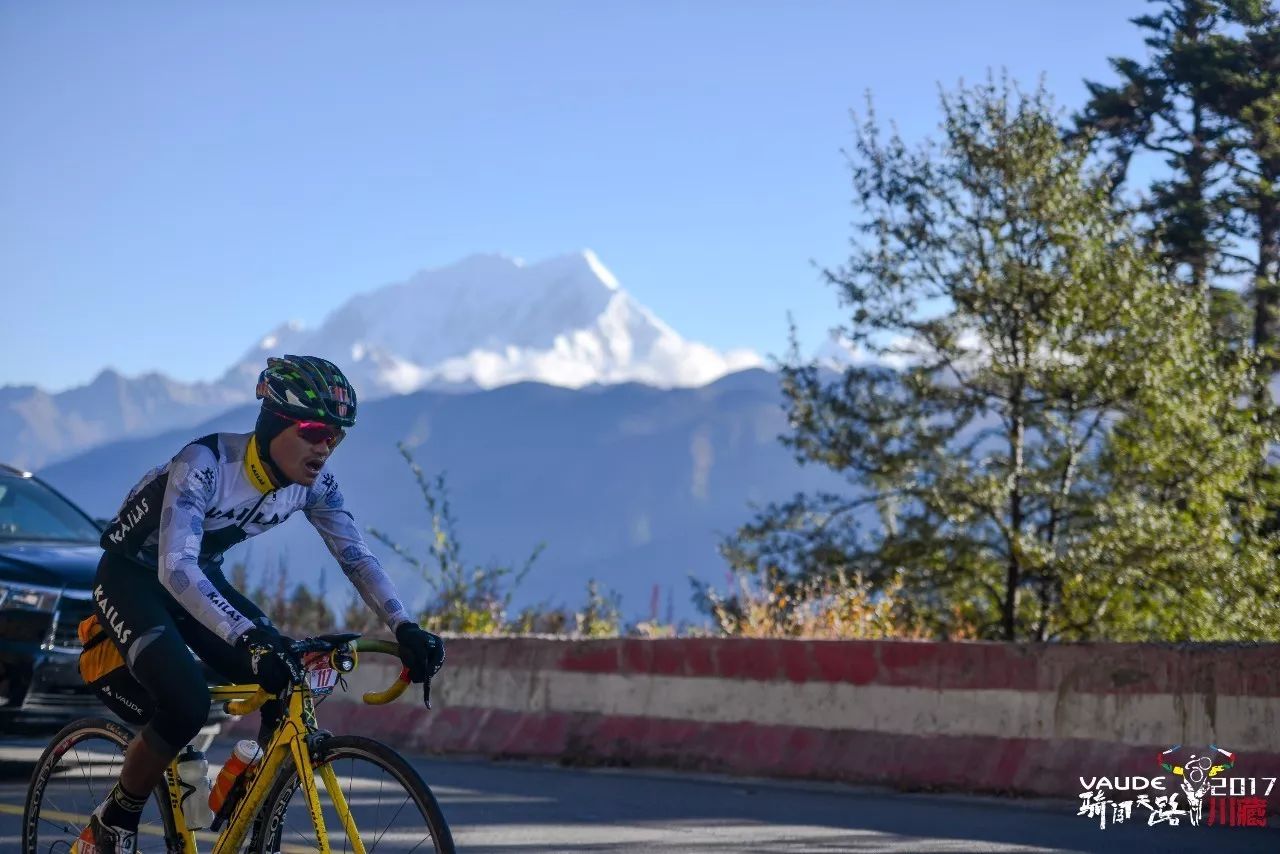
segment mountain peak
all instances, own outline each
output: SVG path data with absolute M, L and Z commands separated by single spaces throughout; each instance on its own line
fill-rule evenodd
M 259 350 L 277 352 L 284 341 L 293 335 L 304 330 L 304 324 L 297 320 L 290 320 L 278 326 L 260 340 L 258 346 Z
M 619 283 L 611 271 L 603 264 L 595 253 L 589 249 L 584 249 L 577 252 L 556 256 L 533 265 L 531 269 L 553 275 L 576 276 L 581 278 L 583 282 L 602 285 L 609 291 L 621 291 Z
M 592 251 L 588 249 L 582 252 L 582 256 L 585 261 L 591 270 L 600 280 L 608 288 L 615 291 L 620 290 L 620 286 L 613 274 L 609 271 Z
M 107 367 L 98 372 L 85 387 L 92 388 L 101 388 L 116 385 L 127 380 L 120 372 L 111 367 Z
M 472 254 L 451 265 L 424 270 L 404 281 L 356 295 L 328 315 L 317 330 L 289 323 L 267 334 L 223 379 L 236 381 L 259 370 L 264 353 L 299 352 L 323 356 L 342 366 L 361 393 L 372 398 L 425 388 L 492 387 L 524 380 L 569 387 L 634 380 L 660 386 L 703 385 L 734 369 L 761 364 L 754 353 L 723 354 L 683 338 L 622 289 L 618 281 L 593 251 L 585 249 L 532 263 L 500 253 Z
M 430 268 L 422 271 L 414 277 L 437 274 L 449 271 L 456 272 L 500 273 L 515 268 L 525 267 L 525 261 L 521 258 L 498 252 L 478 252 L 470 254 L 455 262 L 440 267 Z

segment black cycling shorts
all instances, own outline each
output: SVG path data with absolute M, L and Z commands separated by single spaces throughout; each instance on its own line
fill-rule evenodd
M 209 680 L 239 683 L 255 683 L 247 650 L 224 641 L 185 611 L 159 581 L 157 571 L 128 558 L 106 552 L 99 563 L 93 593 L 100 620 L 127 663 L 108 684 L 99 687 L 98 697 L 121 718 L 135 725 L 145 724 L 142 735 L 149 745 L 162 754 L 175 756 L 206 722 L 210 708 Z M 271 623 L 262 611 L 229 583 L 218 566 L 201 567 L 214 586 L 238 611 L 260 626 Z M 263 707 L 263 728 L 268 734 L 278 714 L 278 702 L 272 701 Z M 201 662 L 205 662 L 213 672 L 207 673 Z

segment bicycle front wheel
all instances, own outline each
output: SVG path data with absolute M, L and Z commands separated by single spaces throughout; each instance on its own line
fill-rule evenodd
M 74 720 L 57 734 L 38 760 L 29 785 L 23 816 L 21 851 L 25 854 L 45 854 L 69 851 L 88 821 L 90 813 L 106 799 L 119 777 L 125 750 L 134 735 L 124 726 L 104 718 Z M 180 850 L 182 842 L 178 834 L 164 786 L 157 788 L 142 814 L 137 841 L 138 854 Z
M 417 771 L 391 748 L 373 739 L 350 735 L 330 737 L 321 741 L 311 757 L 331 852 L 357 852 L 356 838 L 365 852 L 453 854 L 455 850 L 451 833 L 437 800 Z M 266 822 L 258 837 L 261 854 L 283 851 L 312 852 L 320 849 L 305 798 L 299 791 L 300 780 L 291 762 L 277 779 L 259 816 Z M 346 823 L 334 803 L 337 797 L 346 803 L 351 821 Z M 323 778 L 332 771 L 328 785 Z

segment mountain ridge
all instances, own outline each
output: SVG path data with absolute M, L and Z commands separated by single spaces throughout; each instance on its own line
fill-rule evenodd
M 274 325 L 214 380 L 186 383 L 152 370 L 131 378 L 107 366 L 85 384 L 51 394 L 35 385 L 0 386 L 0 461 L 34 469 L 117 439 L 154 435 L 173 427 L 194 424 L 232 406 L 252 400 L 253 385 L 268 356 L 289 352 L 325 356 L 339 365 L 354 383 L 362 402 L 423 389 L 468 392 L 526 380 L 570 387 L 637 380 L 663 387 L 699 386 L 733 371 L 760 365 L 760 357 L 747 350 L 722 354 L 700 343 L 687 341 L 627 293 L 590 249 L 531 263 L 499 254 L 472 254 L 453 264 L 419 271 L 407 279 L 351 295 L 313 330 L 294 320 Z
M 621 594 L 626 613 L 635 617 L 649 601 L 655 584 L 675 598 L 677 619 L 693 617 L 688 575 L 721 585 L 725 568 L 716 548 L 720 538 L 751 518 L 750 503 L 784 499 L 801 490 L 836 487 L 840 480 L 829 473 L 797 465 L 776 437 L 787 429 L 776 375 L 754 368 L 697 388 L 661 389 L 635 382 L 573 389 L 538 383 L 520 383 L 463 395 L 428 390 L 373 401 L 335 455 L 332 467 L 359 525 L 382 529 L 424 559 L 432 528 L 414 478 L 396 447 L 402 441 L 428 477 L 445 472 L 464 558 L 470 563 L 520 564 L 540 541 L 548 545 L 515 599 L 513 607 L 542 602 L 579 606 L 589 578 Z M 102 446 L 42 470 L 41 476 L 97 516 L 111 516 L 139 477 L 203 432 L 251 430 L 254 408 L 245 405 L 188 429 Z M 290 568 L 290 585 L 342 577 L 308 524 L 295 520 L 228 553 L 228 565 L 244 560 L 257 578 L 282 562 Z M 418 606 L 429 590 L 407 563 L 367 537 L 405 596 Z M 345 603 L 345 589 L 331 604 Z

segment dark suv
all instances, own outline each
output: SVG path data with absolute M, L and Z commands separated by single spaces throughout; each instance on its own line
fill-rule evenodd
M 0 732 L 24 725 L 61 722 L 85 714 L 102 714 L 102 707 L 78 675 L 77 660 L 80 647 L 77 635 L 78 624 L 92 609 L 91 586 L 101 551 L 98 543 L 101 531 L 97 523 L 61 494 L 31 474 L 0 464 Z

